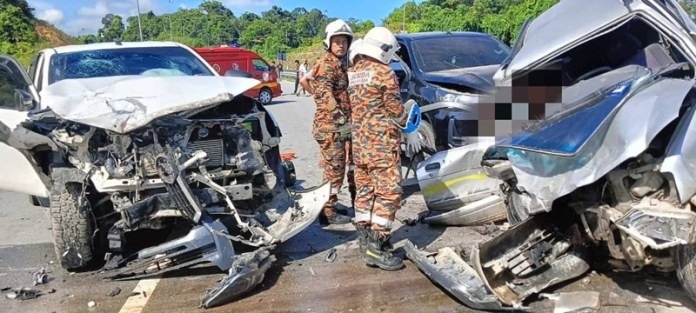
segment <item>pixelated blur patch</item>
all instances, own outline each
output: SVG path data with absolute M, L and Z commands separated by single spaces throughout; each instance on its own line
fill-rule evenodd
M 510 119 L 517 121 L 523 120 L 527 120 L 529 117 L 529 107 L 527 103 L 513 103 L 511 104 L 512 118 Z
M 495 119 L 498 120 L 511 120 L 512 118 L 512 104 L 510 103 L 498 103 L 495 107 Z

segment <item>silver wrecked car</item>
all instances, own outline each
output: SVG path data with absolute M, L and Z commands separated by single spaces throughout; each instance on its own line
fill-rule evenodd
M 490 177 L 504 183 L 501 192 L 506 200 L 508 219 L 514 226 L 490 240 L 473 247 L 468 263 L 456 249 L 448 248 L 429 254 L 407 242 L 407 255 L 429 277 L 471 308 L 490 310 L 523 308 L 527 298 L 547 288 L 584 275 L 595 261 L 605 262 L 618 269 L 635 272 L 651 267 L 666 272 L 675 271 L 683 287 L 692 298 L 696 299 L 696 255 L 694 226 L 696 222 L 696 164 L 696 134 L 695 45 L 696 26 L 675 0 L 563 0 L 523 27 L 510 59 L 504 63 L 494 77 L 500 86 L 510 86 L 516 79 L 547 74 L 555 75 L 563 88 L 561 110 L 490 146 L 481 157 L 482 170 Z

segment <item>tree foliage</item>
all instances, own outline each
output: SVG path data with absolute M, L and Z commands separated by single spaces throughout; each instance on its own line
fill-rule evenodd
M 525 20 L 532 19 L 559 1 L 557 0 L 428 0 L 417 4 L 409 2 L 390 13 L 383 21 L 384 25 L 396 32 L 457 31 L 472 31 L 489 33 L 509 44 L 513 42 Z
M 141 12 L 139 29 L 138 16 L 121 16 L 110 13 L 101 18 L 101 26 L 95 34 L 85 34 L 75 39 L 79 42 L 86 43 L 120 40 L 125 41 L 139 41 L 142 28 L 142 40 L 172 40 L 196 47 L 221 45 L 235 43 L 251 49 L 268 59 L 275 59 L 278 52 L 313 54 L 321 52 L 321 44 L 324 28 L 334 18 L 327 16 L 323 10 L 298 7 L 289 11 L 276 5 L 259 14 L 247 12 L 233 12 L 218 0 L 204 0 L 196 8 L 180 9 L 172 13 L 156 15 L 152 12 Z M 489 33 L 509 44 L 513 43 L 523 22 L 534 18 L 560 0 L 426 0 L 419 3 L 411 1 L 398 6 L 382 20 L 381 24 L 395 32 L 456 31 L 475 31 Z M 37 48 L 47 46 L 46 42 L 41 40 L 34 29 L 36 21 L 33 10 L 26 0 L 0 0 L 0 52 L 18 55 L 25 61 Z M 363 34 L 376 25 L 372 21 L 350 18 L 346 20 L 358 35 Z M 696 0 L 678 0 L 692 18 L 696 18 Z

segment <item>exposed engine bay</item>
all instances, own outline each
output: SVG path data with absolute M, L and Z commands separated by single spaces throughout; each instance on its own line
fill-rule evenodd
M 9 133 L 5 141 L 22 151 L 48 179 L 51 213 L 59 219 L 54 220 L 54 237 L 56 252 L 63 267 L 70 270 L 85 269 L 98 263 L 98 257 L 105 254 L 107 278 L 119 280 L 149 277 L 200 264 L 211 264 L 230 274 L 216 287 L 207 291 L 200 304 L 207 308 L 228 302 L 258 285 L 274 260 L 271 249 L 295 235 L 311 224 L 319 214 L 322 206 L 328 199 L 330 188 L 328 184 L 300 192 L 289 191 L 288 187 L 294 183 L 291 162 L 281 160 L 279 151 L 280 129 L 259 101 L 240 95 L 227 101 L 182 112 L 166 114 L 130 131 L 119 132 L 103 127 L 74 122 L 60 116 L 50 109 L 32 113 L 28 121 Z M 165 241 L 141 249 L 143 237 L 137 233 L 146 230 L 167 230 L 171 233 Z M 237 253 L 239 249 L 251 252 Z

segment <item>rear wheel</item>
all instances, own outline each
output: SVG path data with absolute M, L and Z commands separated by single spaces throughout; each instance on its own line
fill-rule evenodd
M 273 97 L 272 94 L 271 90 L 269 88 L 263 87 L 259 93 L 259 100 L 263 105 L 267 105 L 271 103 Z
M 676 271 L 678 279 L 684 289 L 692 300 L 696 301 L 696 245 L 693 244 L 689 245 L 681 245 L 676 248 Z
M 92 263 L 93 255 L 93 245 L 92 236 L 94 229 L 94 221 L 89 201 L 82 192 L 82 185 L 77 183 L 68 183 L 64 185 L 53 185 L 50 198 L 50 209 L 52 224 L 52 230 L 56 254 L 61 266 L 67 270 L 73 271 L 86 269 Z
M 429 149 L 428 153 L 433 153 L 437 151 L 435 133 L 431 124 L 424 120 L 422 120 L 418 130 L 420 138 L 424 141 L 425 148 Z

